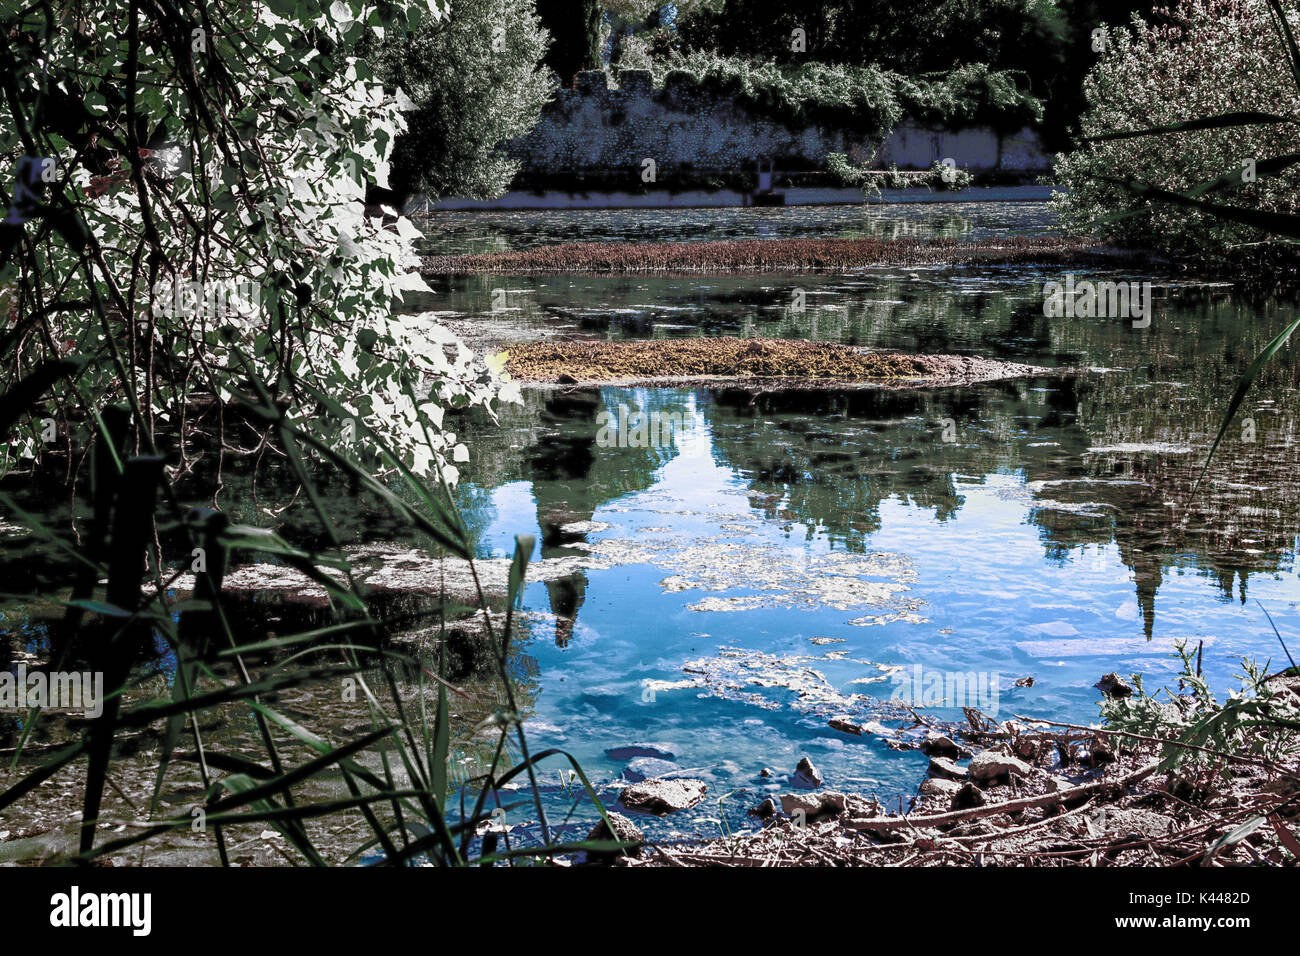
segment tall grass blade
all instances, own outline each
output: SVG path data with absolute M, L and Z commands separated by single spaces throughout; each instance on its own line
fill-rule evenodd
M 1259 111 L 1235 111 L 1222 114 L 1136 130 L 1113 132 L 1084 137 L 1083 142 L 1111 141 L 1209 129 L 1231 128 L 1250 125 L 1268 125 L 1280 123 L 1292 123 L 1296 121 L 1287 116 Z
M 432 780 L 433 801 L 440 810 L 445 809 L 448 780 L 447 767 L 450 745 L 450 719 L 446 686 L 439 685 L 437 707 L 434 728 L 433 750 L 430 769 Z
M 1256 602 L 1268 620 L 1293 670 L 1297 667 L 1296 663 L 1270 614 L 1260 601 L 1257 598 Z
M 1195 198 L 1149 184 L 1106 177 L 1096 177 L 1100 181 L 1119 186 L 1134 195 L 1145 198 L 1151 198 L 1194 209 L 1211 216 L 1249 226 L 1265 232 L 1296 238 L 1300 238 L 1300 215 L 1224 205 Z
M 1298 88 L 1300 88 L 1300 50 L 1285 12 L 1279 0 L 1267 0 L 1276 27 L 1282 37 L 1290 66 Z
M 1247 393 L 1264 366 L 1286 343 L 1300 325 L 1300 317 L 1291 323 L 1269 343 L 1254 360 L 1243 375 L 1230 401 L 1223 420 L 1189 495 L 1189 500 L 1194 497 L 1211 464 L 1212 459 Z

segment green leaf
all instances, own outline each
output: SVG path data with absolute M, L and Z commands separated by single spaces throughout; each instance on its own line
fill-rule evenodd
M 446 687 L 440 684 L 435 724 L 434 745 L 430 769 L 433 795 L 434 800 L 439 809 L 444 809 L 447 790 L 447 763 L 449 751 L 450 731 L 450 721 Z
M 535 538 L 531 535 L 520 535 L 515 537 L 516 547 L 509 574 L 507 602 L 508 606 L 517 606 L 522 600 L 522 591 L 527 567 L 535 546 Z
M 1242 179 L 1243 169 L 1238 168 L 1206 182 L 1202 183 L 1183 193 L 1186 197 L 1195 198 L 1213 192 L 1236 188 L 1249 184 Z M 1256 162 L 1254 172 L 1256 181 L 1274 176 L 1300 162 L 1300 153 L 1293 153 Z

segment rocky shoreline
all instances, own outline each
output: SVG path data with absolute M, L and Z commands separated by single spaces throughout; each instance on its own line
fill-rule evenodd
M 876 799 L 820 787 L 818 771 L 805 757 L 791 778 L 795 790 L 767 799 L 749 811 L 763 826 L 756 832 L 691 843 L 648 843 L 629 817 L 614 820 L 618 839 L 626 844 L 623 854 L 597 854 L 582 862 L 637 866 L 1058 866 L 1283 865 L 1300 855 L 1296 833 L 1300 810 L 1300 782 L 1293 760 L 1277 762 L 1248 751 L 1213 754 L 1220 763 L 1209 774 L 1180 771 L 1171 756 L 1188 745 L 1100 728 L 1018 718 L 997 723 L 969 709 L 965 726 L 927 730 L 919 746 L 932 760 L 907 813 L 887 813 Z M 1109 697 L 1133 692 L 1117 675 L 1106 675 L 1098 685 Z M 1300 701 L 1300 676 L 1274 675 L 1280 689 Z M 602 822 L 588 839 L 610 838 Z M 639 784 L 644 791 L 658 793 L 659 780 Z

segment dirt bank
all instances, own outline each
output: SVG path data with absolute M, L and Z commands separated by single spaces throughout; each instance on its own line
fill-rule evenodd
M 1115 260 L 1123 255 L 1087 240 L 1017 236 L 973 242 L 955 239 L 795 238 L 790 239 L 649 243 L 567 243 L 520 251 L 422 257 L 422 272 L 438 274 L 492 274 L 497 275 L 635 273 L 655 274 L 798 273 L 834 272 L 873 266 L 910 266 L 1037 263 L 1056 265 L 1077 265 Z
M 512 343 L 507 350 L 506 369 L 516 380 L 532 384 L 582 385 L 587 384 L 652 385 L 753 382 L 769 382 L 782 385 L 870 385 L 903 386 L 959 384 L 1046 373 L 1050 370 L 1020 364 L 965 356 L 941 355 L 915 355 L 870 351 L 834 343 L 797 340 L 722 337 L 625 341 L 573 340 Z

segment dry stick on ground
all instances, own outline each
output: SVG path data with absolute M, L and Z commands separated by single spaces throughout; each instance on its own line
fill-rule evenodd
M 889 831 L 906 828 L 939 827 L 981 817 L 1005 814 L 1056 805 L 1064 801 L 1077 799 L 1111 787 L 1127 788 L 1156 772 L 1160 764 L 1158 759 L 1117 780 L 1100 780 L 1065 791 L 945 813 L 918 817 L 908 815 L 873 818 L 853 818 L 846 822 L 847 827 L 860 830 Z
M 1256 805 L 1239 807 L 1209 822 L 1167 833 L 1162 836 L 1135 840 L 1123 840 L 1095 846 L 1085 845 L 1075 849 L 1055 851 L 1022 851 L 991 849 L 984 851 L 996 855 L 1049 858 L 1066 858 L 1086 853 L 1105 852 L 1121 852 L 1126 850 L 1146 848 L 1151 851 L 1172 852 L 1184 852 L 1175 849 L 1175 844 L 1202 837 L 1214 830 L 1227 831 L 1239 821 L 1253 814 L 1261 814 L 1270 818 L 1283 806 L 1298 798 L 1290 798 L 1265 810 Z M 1195 860 L 1207 853 L 1210 847 L 1200 847 L 1190 854 L 1179 858 L 1173 865 L 1181 865 Z M 1048 820 L 1059 820 L 1069 814 L 1064 814 Z M 998 837 L 1014 831 L 1003 831 Z
M 1047 816 L 1028 824 L 1004 830 L 998 830 L 988 834 L 977 834 L 943 838 L 957 842 L 968 841 L 977 842 L 1001 838 L 1024 833 L 1046 825 L 1050 823 L 1055 823 L 1083 812 L 1094 804 L 1090 796 L 1083 804 L 1078 807 L 1060 814 Z
M 1090 844 L 1085 841 L 1079 841 L 1082 845 L 1075 848 L 1063 850 L 1002 850 L 993 848 L 981 851 L 993 855 L 1060 859 L 1106 851 L 1118 852 L 1146 847 L 1171 852 L 1174 844 L 1206 835 L 1209 831 L 1224 828 L 1257 810 L 1248 806 L 1211 823 L 1166 834 L 1160 837 L 1149 837 L 1133 841 L 1127 839 L 1110 843 Z M 1176 861 L 1174 865 L 1203 854 L 1208 848 Z

